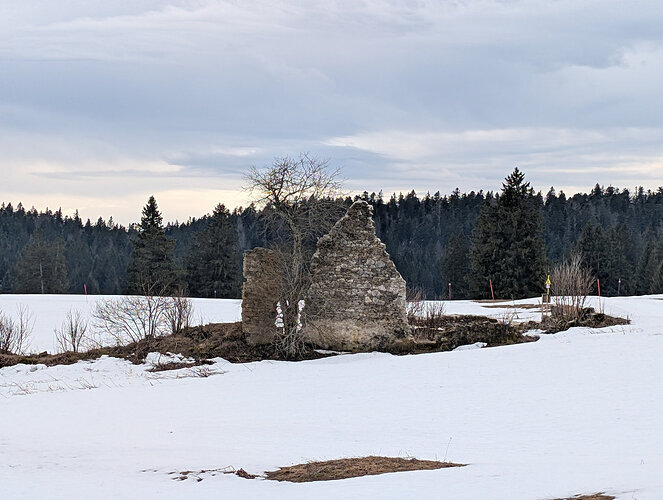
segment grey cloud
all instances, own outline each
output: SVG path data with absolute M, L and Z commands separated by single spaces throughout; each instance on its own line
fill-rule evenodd
M 56 4 L 27 0 L 13 7 L 0 6 L 0 144 L 13 165 L 55 164 L 58 169 L 28 169 L 63 179 L 120 175 L 133 180 L 132 191 L 142 188 L 139 162 L 164 163 L 159 186 L 187 177 L 203 186 L 207 175 L 237 180 L 248 166 L 268 164 L 275 156 L 308 151 L 342 166 L 351 189 L 439 189 L 497 187 L 514 164 L 521 164 L 533 181 L 549 184 L 567 183 L 568 176 L 555 169 L 576 168 L 574 186 L 602 182 L 663 182 L 654 166 L 647 171 L 596 169 L 600 166 L 656 165 L 662 156 L 663 102 L 658 98 L 663 79 L 663 13 L 655 0 L 629 3 L 614 0 L 432 1 L 296 2 L 263 0 L 244 5 L 235 2 L 203 0 L 114 2 L 63 0 Z M 369 145 L 334 138 L 361 139 L 373 133 L 377 138 Z M 484 140 L 476 131 L 498 132 L 498 140 Z M 429 142 L 399 139 L 429 135 Z M 499 130 L 512 132 L 499 139 Z M 168 165 L 182 167 L 176 173 Z

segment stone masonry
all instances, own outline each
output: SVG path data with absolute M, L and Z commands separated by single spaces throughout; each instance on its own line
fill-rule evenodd
M 242 329 L 248 343 L 254 345 L 270 344 L 278 333 L 275 324 L 281 282 L 276 271 L 279 265 L 277 254 L 272 250 L 264 248 L 255 248 L 244 253 L 243 273 L 246 281 L 243 286 L 242 295 Z
M 309 342 L 325 349 L 358 351 L 382 347 L 396 336 L 401 336 L 409 331 L 406 314 L 406 284 L 386 251 L 385 246 L 377 237 L 372 219 L 372 207 L 364 201 L 356 201 L 335 225 L 328 234 L 319 239 L 316 252 L 311 263 L 312 284 L 306 300 L 304 334 Z

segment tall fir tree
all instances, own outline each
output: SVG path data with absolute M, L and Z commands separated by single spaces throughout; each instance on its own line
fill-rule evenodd
M 468 280 L 470 268 L 469 253 L 470 246 L 468 237 L 463 232 L 459 232 L 450 239 L 444 250 L 441 266 L 443 281 L 446 285 L 447 293 L 443 295 L 450 299 L 462 299 L 468 297 Z
M 473 232 L 471 255 L 471 272 L 470 285 L 472 295 L 478 297 L 490 297 L 489 281 L 492 281 L 496 296 L 503 298 L 515 298 L 530 297 L 541 293 L 544 283 L 546 267 L 546 261 L 541 213 L 542 201 L 541 197 L 535 194 L 529 183 L 524 181 L 524 174 L 517 168 L 506 179 L 501 192 L 495 203 L 487 203 L 484 207 Z
M 33 234 L 31 239 L 24 249 L 22 257 L 16 264 L 13 290 L 18 293 L 42 294 L 46 293 L 50 294 L 67 293 L 69 284 L 67 277 L 67 270 L 65 260 L 65 247 L 63 242 L 59 237 L 52 241 L 45 241 L 41 230 L 37 229 Z
M 220 203 L 215 208 L 212 216 L 208 218 L 207 225 L 204 229 L 194 235 L 190 251 L 186 261 L 189 293 L 194 296 L 206 297 L 235 298 L 239 296 L 241 286 L 240 259 L 237 230 L 231 219 L 230 212 Z
M 173 254 L 175 242 L 167 237 L 163 225 L 163 220 L 154 196 L 151 196 L 143 209 L 142 216 L 137 238 L 134 243 L 134 248 L 127 269 L 127 292 L 134 294 L 155 294 L 159 295 L 173 293 L 181 284 L 181 273 L 174 261 Z

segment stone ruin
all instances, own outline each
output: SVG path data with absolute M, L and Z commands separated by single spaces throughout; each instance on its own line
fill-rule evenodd
M 312 284 L 305 302 L 305 336 L 309 342 L 322 348 L 338 350 L 363 350 L 383 347 L 389 340 L 409 332 L 406 311 L 406 284 L 386 251 L 385 245 L 377 238 L 372 218 L 372 207 L 364 201 L 356 201 L 335 225 L 328 234 L 319 239 L 311 264 L 311 274 Z
M 242 329 L 248 343 L 254 345 L 270 344 L 278 332 L 275 324 L 277 313 L 277 307 L 281 283 L 277 271 L 279 264 L 276 252 L 265 248 L 255 248 L 244 253 L 243 274 L 246 280 L 242 290 Z
M 406 284 L 388 255 L 385 246 L 377 237 L 372 218 L 372 207 L 364 201 L 356 201 L 328 234 L 319 239 L 311 264 L 311 286 L 306 298 L 303 312 L 304 324 L 303 336 L 312 344 L 325 349 L 358 351 L 379 349 L 392 340 L 409 332 L 406 311 Z M 249 344 L 265 344 L 271 342 L 277 333 L 275 323 L 280 281 L 273 270 L 278 266 L 275 253 L 262 247 L 244 253 L 244 275 L 246 279 L 243 290 L 242 314 L 243 330 Z

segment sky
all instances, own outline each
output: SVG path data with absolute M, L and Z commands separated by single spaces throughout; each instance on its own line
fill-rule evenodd
M 632 189 L 638 186 L 654 189 L 663 184 L 663 10 L 657 0 L 363 0 L 255 0 L 248 2 L 217 0 L 57 0 L 0 0 L 0 201 L 80 213 L 83 218 L 110 217 L 124 224 L 137 221 L 148 196 L 155 195 L 167 222 L 208 214 L 219 201 L 230 207 L 249 204 L 251 194 L 243 189 L 248 168 L 269 166 L 276 158 L 307 152 L 340 169 L 347 192 L 441 192 L 500 189 L 503 179 L 518 165 L 534 188 L 545 193 L 552 186 L 569 194 L 590 190 L 596 183 Z

